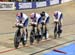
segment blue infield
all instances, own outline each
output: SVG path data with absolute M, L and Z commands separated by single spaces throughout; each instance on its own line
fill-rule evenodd
M 61 48 L 57 49 L 58 50 L 65 52 L 67 53 L 65 54 L 61 53 L 53 51 L 53 49 L 51 52 L 43 54 L 44 55 L 75 55 L 75 44 L 73 43 L 67 46 L 65 46 Z

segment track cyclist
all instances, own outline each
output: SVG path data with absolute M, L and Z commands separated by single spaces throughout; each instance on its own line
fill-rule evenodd
M 25 13 L 21 12 L 18 12 L 16 15 L 16 24 L 14 25 L 22 27 L 21 30 L 21 36 L 25 36 L 24 37 L 24 42 L 27 43 L 28 33 L 27 27 L 28 25 L 28 17 Z M 25 35 L 23 35 L 23 34 L 24 34 Z
M 44 11 L 43 10 L 40 14 L 41 16 L 41 20 L 42 18 L 41 23 L 41 32 L 43 37 L 44 35 L 45 39 L 48 39 L 49 36 L 47 28 L 47 24 L 49 24 L 49 20 L 50 18 L 48 14 Z
M 54 25 L 55 23 L 54 27 L 55 25 L 54 30 L 54 38 L 56 39 L 58 33 L 58 37 L 60 37 L 60 35 L 62 32 L 62 25 L 63 15 L 61 11 L 55 11 L 54 14 Z
M 41 34 L 40 27 L 41 18 L 40 14 L 33 12 L 33 14 L 32 12 L 30 16 L 31 20 L 31 24 L 32 28 L 30 35 L 30 39 L 31 45 L 34 41 L 34 39 L 38 41 L 37 42 L 38 44 L 41 38 Z

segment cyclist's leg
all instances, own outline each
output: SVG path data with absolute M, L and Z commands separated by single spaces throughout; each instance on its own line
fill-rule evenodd
M 51 17 L 47 17 L 46 22 L 46 38 L 49 38 L 48 27 L 49 22 L 50 18 Z
M 26 29 L 27 28 L 23 27 L 22 39 L 22 43 L 24 47 L 25 46 L 27 42 L 26 30 Z
M 23 28 L 26 29 L 22 32 L 24 32 L 24 42 L 28 43 L 27 42 L 28 36 L 28 32 L 27 28 Z
M 54 29 L 54 37 L 56 40 L 57 34 L 57 22 L 53 23 L 55 24 Z
M 50 38 L 49 37 L 48 28 L 46 23 L 45 30 L 46 39 Z
M 62 26 L 61 24 L 58 24 L 58 37 L 60 37 L 61 32 L 62 34 L 62 28 L 61 30 Z
M 20 31 L 21 34 L 19 40 L 20 38 L 20 43 L 23 39 L 22 40 L 23 36 L 23 28 L 21 28 Z
M 24 41 L 28 41 L 27 40 L 28 35 L 27 37 L 28 30 L 27 32 L 28 21 L 28 18 L 24 21 L 23 25 L 23 29 L 24 35 Z
M 45 24 L 44 27 L 44 31 L 45 29 L 44 34 L 46 40 L 47 38 L 47 34 L 46 36 L 47 32 L 47 28 Z
M 26 27 L 23 27 L 24 37 L 25 42 L 26 40 Z
M 37 43 L 39 43 L 40 39 L 41 39 L 40 28 L 41 27 L 37 26 L 36 38 Z
M 43 38 L 43 24 L 42 23 L 40 28 L 41 30 L 41 41 Z
M 42 37 L 43 35 L 45 39 L 47 39 L 47 35 L 46 37 L 47 32 L 47 28 L 45 24 L 42 26 Z
M 58 25 L 58 39 L 60 36 L 61 30 L 60 29 L 60 25 Z
M 41 28 L 40 24 L 38 24 L 37 29 L 38 34 L 40 41 L 42 38 L 41 30 L 40 26 Z
M 28 39 L 28 29 L 26 27 L 26 36 L 27 38 L 25 39 Z

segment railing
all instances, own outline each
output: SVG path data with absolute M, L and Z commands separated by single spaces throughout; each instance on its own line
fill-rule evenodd
M 0 10 L 19 10 L 32 9 L 43 7 L 47 7 L 48 6 L 59 4 L 71 1 L 73 0 L 45 0 L 47 1 L 37 2 L 0 2 Z

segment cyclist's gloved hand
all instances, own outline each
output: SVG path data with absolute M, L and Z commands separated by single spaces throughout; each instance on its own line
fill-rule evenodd
M 20 26 L 23 27 L 23 24 L 21 23 L 17 23 L 16 26 Z
M 22 27 L 23 27 L 23 26 L 22 22 L 21 24 L 18 25 Z

